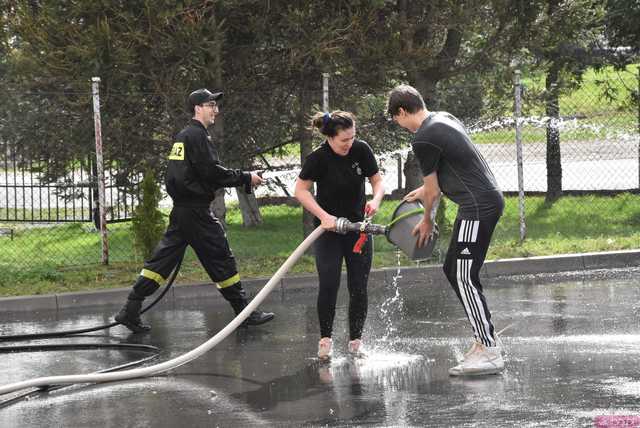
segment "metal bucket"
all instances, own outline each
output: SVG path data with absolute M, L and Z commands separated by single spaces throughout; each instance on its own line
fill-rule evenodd
M 387 227 L 386 236 L 389 242 L 396 246 L 408 256 L 411 260 L 422 260 L 430 258 L 432 254 L 436 244 L 439 232 L 436 224 L 434 224 L 433 234 L 421 248 L 417 247 L 418 236 L 413 236 L 412 231 L 422 218 L 424 214 L 424 209 L 422 204 L 418 201 L 402 201 L 396 208 L 392 215 L 392 220 Z

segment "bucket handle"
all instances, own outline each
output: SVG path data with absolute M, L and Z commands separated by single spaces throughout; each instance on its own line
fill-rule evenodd
M 397 222 L 408 217 L 412 216 L 416 214 L 420 214 L 424 213 L 424 208 L 417 208 L 410 211 L 408 211 L 400 215 L 392 220 L 387 226 L 387 228 L 389 228 Z

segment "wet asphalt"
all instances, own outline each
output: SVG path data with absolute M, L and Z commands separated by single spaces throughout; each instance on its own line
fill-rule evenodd
M 347 356 L 346 286 L 341 289 L 334 329 L 334 356 L 328 364 L 315 359 L 319 331 L 315 306 L 315 284 L 287 293 L 274 292 L 261 307 L 276 312 L 276 320 L 262 326 L 238 330 L 204 356 L 162 376 L 104 384 L 73 386 L 9 402 L 14 395 L 0 396 L 0 427 L 216 427 L 273 426 L 410 426 L 511 427 L 636 426 L 640 425 L 640 270 L 599 271 L 593 278 L 576 280 L 569 275 L 494 279 L 485 283 L 486 294 L 504 350 L 506 369 L 503 374 L 468 379 L 450 377 L 447 372 L 471 345 L 470 327 L 452 290 L 444 283 L 427 285 L 402 279 L 370 284 L 369 313 L 363 338 L 368 356 L 357 360 Z M 143 317 L 154 326 L 150 335 L 131 335 L 122 327 L 82 337 L 56 339 L 54 343 L 144 343 L 163 349 L 156 362 L 169 359 L 197 347 L 226 325 L 232 317 L 231 310 L 218 295 L 211 299 L 181 300 L 160 305 Z M 144 352 L 115 350 L 52 351 L 0 354 L 0 385 L 35 377 L 92 372 L 147 356 Z M 79 328 L 107 322 L 118 307 L 102 306 L 71 311 L 0 314 L 0 335 Z

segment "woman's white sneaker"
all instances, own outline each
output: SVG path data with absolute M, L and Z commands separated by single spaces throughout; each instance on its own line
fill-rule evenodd
M 348 351 L 351 356 L 356 357 L 364 357 L 365 355 L 363 351 L 362 342 L 360 339 L 355 339 L 348 342 Z
M 479 375 L 498 374 L 504 370 L 504 361 L 502 357 L 500 347 L 486 347 L 480 343 L 476 342 L 469 351 L 465 354 L 464 359 L 461 363 L 449 370 L 449 374 L 453 376 L 470 376 Z
M 332 351 L 332 339 L 329 337 L 324 337 L 320 339 L 318 346 L 318 358 L 325 360 L 330 358 Z

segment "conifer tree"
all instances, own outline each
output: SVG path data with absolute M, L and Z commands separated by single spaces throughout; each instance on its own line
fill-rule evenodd
M 156 179 L 156 175 L 153 169 L 149 168 L 144 172 L 144 177 L 141 183 L 141 197 L 138 206 L 135 208 L 131 226 L 133 234 L 134 252 L 146 259 L 151 256 L 155 247 L 161 238 L 165 228 L 165 222 L 163 213 L 158 208 L 161 197 L 161 193 Z

